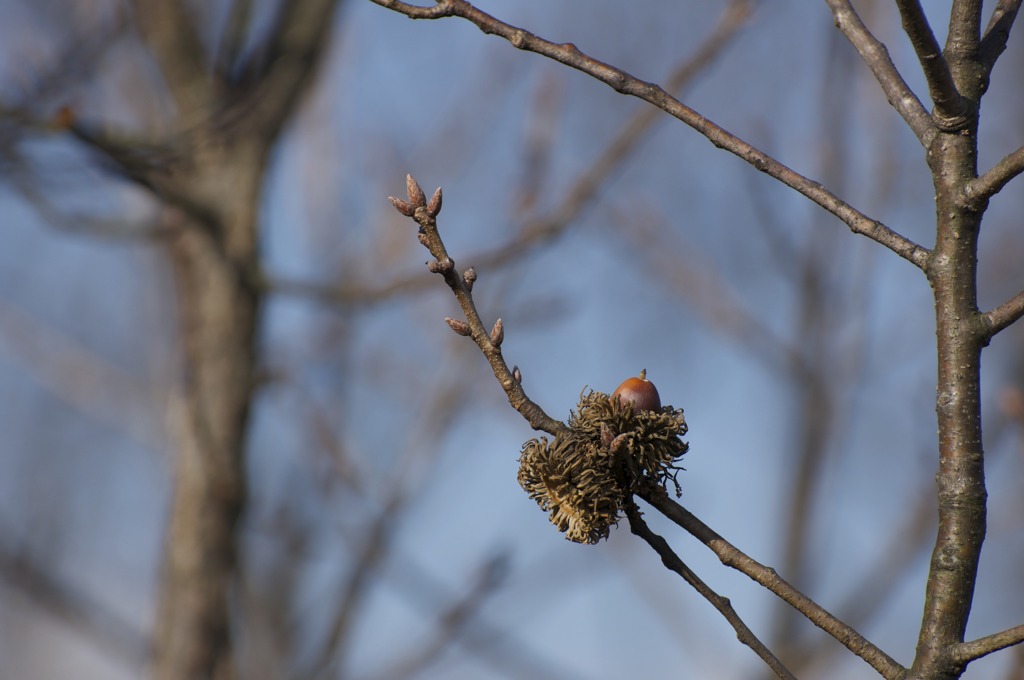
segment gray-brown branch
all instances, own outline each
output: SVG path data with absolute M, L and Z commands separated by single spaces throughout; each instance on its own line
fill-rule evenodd
M 665 539 L 652 531 L 644 521 L 639 510 L 634 503 L 630 502 L 624 505 L 632 533 L 643 539 L 657 552 L 666 568 L 676 573 L 719 611 L 734 629 L 740 642 L 749 647 L 783 680 L 795 680 L 795 677 L 775 655 L 763 644 L 742 620 L 733 608 L 729 599 L 720 595 L 708 586 L 691 570 L 671 548 Z
M 641 497 L 660 512 L 703 543 L 716 554 L 723 564 L 743 573 L 789 604 L 812 622 L 870 665 L 886 680 L 899 680 L 906 674 L 906 669 L 851 627 L 844 623 L 783 579 L 775 570 L 752 559 L 723 538 L 700 520 L 670 498 L 664 489 L 654 487 L 644 491 Z
M 875 37 L 865 26 L 849 0 L 826 0 L 833 13 L 835 24 L 857 51 L 874 76 L 890 104 L 894 107 L 917 137 L 923 146 L 928 147 L 935 136 L 936 129 L 927 111 L 905 81 L 893 63 L 884 44 Z
M 903 27 L 913 46 L 923 70 L 932 100 L 935 106 L 933 117 L 936 123 L 941 129 L 949 131 L 962 129 L 966 122 L 967 111 L 958 91 L 946 62 L 919 0 L 896 0 L 901 15 Z
M 476 307 L 471 290 L 476 277 L 475 270 L 470 269 L 461 274 L 456 269 L 454 260 L 450 257 L 438 231 L 436 217 L 441 208 L 441 191 L 439 187 L 428 204 L 421 189 L 412 177 L 407 176 L 408 202 L 391 197 L 391 202 L 399 212 L 414 219 L 420 227 L 419 236 L 421 242 L 435 259 L 427 264 L 430 271 L 441 274 L 454 295 L 466 317 L 466 321 L 453 320 L 448 323 L 457 333 L 470 336 L 480 349 L 505 392 L 510 403 L 529 423 L 533 429 L 545 431 L 555 436 L 567 429 L 565 425 L 547 415 L 540 406 L 530 400 L 506 362 L 500 348 L 504 334 L 503 325 L 500 319 L 489 329 L 485 327 Z
M 837 217 L 854 232 L 876 241 L 919 267 L 924 267 L 929 251 L 884 224 L 861 213 L 817 182 L 800 174 L 726 130 L 678 100 L 658 85 L 643 81 L 618 68 L 588 56 L 571 43 L 557 44 L 502 21 L 480 10 L 465 0 L 442 0 L 432 7 L 422 7 L 395 0 L 370 0 L 375 3 L 415 19 L 435 19 L 455 16 L 468 20 L 483 32 L 504 38 L 516 48 L 540 54 L 578 70 L 606 84 L 618 92 L 646 101 L 691 127 L 715 145 L 737 156 L 752 166 L 795 190 Z

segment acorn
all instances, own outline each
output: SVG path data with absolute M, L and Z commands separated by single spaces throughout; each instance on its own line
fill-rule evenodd
M 620 407 L 632 401 L 637 411 L 660 411 L 661 407 L 660 395 L 653 383 L 646 378 L 646 369 L 643 369 L 638 377 L 631 377 L 622 382 L 613 393 L 610 399 L 614 402 L 618 398 Z

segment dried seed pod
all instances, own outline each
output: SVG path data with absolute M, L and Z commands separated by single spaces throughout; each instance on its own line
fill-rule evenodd
M 436 217 L 440 212 L 442 205 L 442 188 L 438 187 L 427 204 L 427 208 L 428 214 L 432 217 Z
M 412 217 L 415 211 L 413 206 L 402 200 L 389 195 L 388 199 L 395 208 L 402 214 L 408 217 Z
M 520 370 L 518 366 L 513 366 L 513 377 L 517 383 L 522 384 L 522 375 Z
M 470 327 L 465 321 L 445 317 L 445 321 L 451 329 L 459 335 L 464 336 L 471 336 L 471 331 Z
M 652 484 L 665 487 L 672 481 L 678 495 L 681 489 L 676 477 L 683 469 L 679 463 L 690 447 L 680 438 L 688 432 L 682 409 L 668 407 L 656 412 L 619 408 L 606 393 L 592 392 L 580 395 L 580 401 L 566 423 L 568 429 L 558 434 L 552 443 L 543 437 L 525 442 L 520 457 L 519 483 L 567 539 L 579 543 L 593 544 L 605 538 L 622 515 L 625 499 Z
M 499 318 L 495 323 L 490 335 L 491 343 L 496 347 L 500 347 L 504 338 L 503 321 Z
M 613 393 L 611 398 L 614 403 L 617 399 L 620 407 L 632 402 L 638 411 L 659 411 L 661 407 L 660 395 L 652 382 L 646 379 L 646 369 L 643 369 L 638 377 L 629 378 L 621 383 Z
M 608 445 L 608 449 L 613 456 L 619 456 L 623 455 L 625 448 L 632 433 L 627 432 L 615 436 Z
M 426 199 L 424 193 L 418 184 L 413 178 L 411 174 L 407 174 L 407 189 L 409 202 L 414 208 L 424 206 L 426 205 Z
M 472 290 L 474 284 L 477 278 L 477 273 L 474 267 L 470 267 L 463 273 L 463 280 L 468 290 Z

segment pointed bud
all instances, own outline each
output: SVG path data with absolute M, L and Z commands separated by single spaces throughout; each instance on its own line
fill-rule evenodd
M 471 330 L 468 324 L 463 321 L 445 317 L 445 321 L 453 331 L 462 336 L 471 336 Z
M 428 236 L 424 232 L 420 231 L 417 235 L 419 242 L 425 247 L 429 248 L 429 240 Z
M 513 377 L 517 383 L 522 384 L 522 375 L 520 370 L 518 366 L 513 366 Z
M 409 202 L 414 208 L 424 206 L 426 202 L 424 193 L 418 184 L 409 173 L 407 176 L 407 189 Z
M 442 205 L 442 188 L 438 186 L 427 205 L 428 214 L 432 217 L 436 217 L 440 212 Z
M 389 196 L 388 199 L 395 208 L 402 214 L 411 218 L 414 214 L 414 207 L 410 205 L 406 202 L 393 196 Z
M 504 338 L 503 321 L 499 318 L 495 323 L 490 335 L 491 343 L 496 347 L 500 347 Z
M 477 274 L 475 268 L 470 267 L 463 273 L 463 280 L 468 290 L 472 291 L 473 285 L 477 278 Z

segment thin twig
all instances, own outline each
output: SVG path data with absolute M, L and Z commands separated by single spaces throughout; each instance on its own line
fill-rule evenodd
M 556 436 L 567 429 L 565 425 L 547 415 L 540 406 L 530 400 L 505 360 L 500 348 L 504 337 L 504 328 L 500 318 L 490 330 L 485 327 L 474 302 L 471 290 L 477 275 L 472 267 L 460 275 L 439 234 L 436 222 L 436 216 L 441 208 L 442 189 L 438 188 L 428 203 L 420 187 L 410 175 L 407 179 L 408 202 L 391 197 L 391 202 L 401 213 L 413 218 L 420 226 L 419 236 L 421 242 L 435 259 L 428 263 L 428 269 L 434 273 L 441 274 L 456 298 L 466 318 L 465 322 L 458 320 L 448 320 L 449 326 L 458 333 L 471 336 L 484 355 L 512 405 L 530 424 L 536 430 L 542 430 Z
M 1011 29 L 1021 6 L 1022 0 L 999 0 L 992 14 L 979 47 L 979 54 L 982 64 L 986 67 L 986 71 L 990 73 L 998 58 L 1006 48 Z
M 664 114 L 661 110 L 644 106 L 632 116 L 563 193 L 560 202 L 544 214 L 525 217 L 508 240 L 478 252 L 467 255 L 465 260 L 482 269 L 493 269 L 517 261 L 534 249 L 559 237 L 594 202 L 608 182 L 641 145 Z M 418 272 L 376 285 L 303 281 L 268 276 L 263 282 L 268 292 L 311 299 L 326 305 L 367 306 L 399 295 L 420 293 L 431 289 L 424 274 Z M 685 88 L 724 51 L 752 15 L 752 0 L 731 0 L 720 16 L 719 22 L 694 52 L 675 67 L 666 80 L 666 89 L 677 93 Z
M 655 487 L 644 491 L 641 497 L 667 517 L 703 543 L 717 555 L 722 563 L 743 573 L 788 603 L 812 622 L 870 665 L 886 680 L 897 680 L 905 675 L 906 669 L 851 627 L 844 623 L 780 577 L 776 571 L 752 559 L 723 538 L 684 508 L 670 499 L 664 489 Z
M 986 173 L 967 184 L 964 191 L 965 196 L 968 200 L 980 205 L 997 193 L 1008 183 L 1024 171 L 1024 145 L 1002 159 Z
M 936 129 L 927 111 L 905 81 L 893 63 L 884 44 L 875 37 L 865 26 L 849 0 L 826 0 L 833 13 L 835 24 L 855 48 L 875 77 L 887 99 L 913 131 L 923 146 L 928 147 L 936 133 Z
M 967 122 L 967 110 L 954 82 L 951 73 L 919 0 L 895 0 L 901 16 L 903 28 L 915 50 L 923 70 L 932 100 L 935 106 L 933 117 L 941 129 L 951 131 L 961 129 Z
M 133 673 L 139 673 L 151 661 L 150 640 L 147 632 L 100 599 L 56 576 L 53 561 L 35 559 L 26 545 L 14 543 L 5 535 L 0 543 L 0 581 L 5 589 L 16 590 L 31 602 L 27 605 L 47 615 L 51 621 L 67 627 L 74 635 L 95 645 L 103 656 L 117 663 L 124 663 Z M 15 616 L 17 609 L 12 601 L 5 603 L 6 611 Z
M 360 548 L 355 551 L 353 565 L 339 596 L 340 605 L 332 619 L 326 640 L 314 666 L 307 675 L 313 678 L 329 677 L 334 671 L 334 665 L 346 656 L 357 618 L 370 593 L 369 584 L 379 571 L 380 565 L 390 549 L 398 520 L 408 499 L 402 491 L 396 491 L 385 506 L 367 527 Z
M 1014 323 L 1024 315 L 1024 291 L 1023 290 L 999 306 L 987 313 L 982 317 L 987 325 L 987 331 L 988 337 L 991 337 Z
M 784 665 L 753 633 L 742 620 L 733 608 L 729 599 L 718 594 L 700 579 L 678 556 L 663 537 L 655 533 L 648 527 L 634 503 L 628 502 L 625 507 L 632 532 L 644 540 L 658 553 L 666 567 L 680 576 L 720 612 L 736 632 L 738 640 L 749 647 L 783 680 L 795 680 L 795 676 Z
M 430 640 L 378 673 L 371 676 L 372 680 L 405 680 L 421 673 L 441 656 L 443 652 L 456 643 L 490 597 L 503 582 L 506 569 L 506 560 L 500 555 L 488 559 L 481 567 L 477 576 L 466 592 L 461 595 L 444 611 L 439 615 Z
M 960 643 L 956 649 L 956 656 L 959 661 L 964 664 L 1008 647 L 1019 644 L 1024 643 L 1024 624 L 969 642 Z
M 693 109 L 683 104 L 658 85 L 640 80 L 622 70 L 588 56 L 571 43 L 557 44 L 539 37 L 525 30 L 506 23 L 478 9 L 465 0 L 442 0 L 432 7 L 421 7 L 394 0 L 370 0 L 375 3 L 415 19 L 432 19 L 455 16 L 468 20 L 485 33 L 500 36 L 517 48 L 542 55 L 576 69 L 608 85 L 618 92 L 644 100 L 671 115 L 703 135 L 714 145 L 727 151 L 800 193 L 840 219 L 854 232 L 872 239 L 923 269 L 928 259 L 928 250 L 879 222 L 858 211 L 825 188 L 822 184 L 798 173 L 769 155 L 722 128 Z

